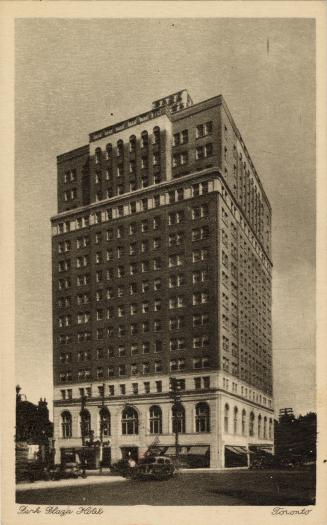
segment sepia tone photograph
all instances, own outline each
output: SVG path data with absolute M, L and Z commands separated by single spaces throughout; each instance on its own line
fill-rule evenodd
M 312 18 L 113 17 L 89 18 L 23 17 L 14 19 L 15 96 L 15 376 L 10 387 L 15 420 L 12 441 L 16 509 L 19 515 L 43 512 L 52 518 L 72 514 L 101 514 L 105 507 L 129 506 L 174 507 L 266 507 L 273 516 L 309 515 L 316 507 L 317 423 L 316 332 L 316 19 Z

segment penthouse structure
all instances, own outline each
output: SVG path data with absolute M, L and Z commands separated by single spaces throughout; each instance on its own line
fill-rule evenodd
M 154 443 L 167 455 L 174 453 L 174 433 L 178 427 L 180 452 L 187 459 L 202 458 L 202 464 L 213 467 L 247 465 L 251 452 L 260 449 L 271 450 L 273 446 L 272 353 L 271 313 L 271 207 L 248 151 L 222 96 L 217 96 L 194 105 L 187 91 L 183 90 L 153 102 L 150 111 L 89 134 L 89 144 L 58 156 L 58 212 L 52 219 L 54 411 L 54 427 L 58 462 L 79 450 L 89 435 L 89 464 L 93 466 L 99 462 L 99 450 L 93 442 L 104 441 L 103 462 L 108 465 L 129 454 L 139 458 Z M 182 406 L 178 414 L 174 411 L 169 393 L 169 381 L 172 376 L 179 380 Z

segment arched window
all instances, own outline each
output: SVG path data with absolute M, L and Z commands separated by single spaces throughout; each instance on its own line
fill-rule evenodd
M 196 413 L 195 420 L 196 432 L 210 432 L 210 410 L 208 404 L 203 402 L 204 403 L 198 403 L 196 406 Z
M 150 433 L 153 434 L 161 434 L 162 432 L 162 412 L 160 407 L 158 406 L 153 406 L 151 407 L 150 408 Z
M 135 135 L 131 135 L 133 136 L 130 136 L 129 141 L 129 148 L 130 152 L 132 152 L 136 150 L 136 139 Z
M 237 434 L 238 428 L 238 408 L 236 407 L 234 407 L 234 413 L 233 428 L 234 434 Z
M 242 435 L 245 436 L 246 434 L 246 412 L 243 408 L 242 415 Z
M 71 438 L 72 436 L 72 417 L 70 413 L 71 412 L 66 411 L 61 414 L 62 438 Z
M 84 437 L 89 437 L 91 432 L 91 418 L 90 414 L 88 410 L 84 409 L 84 410 L 80 412 L 80 418 L 81 436 Z
M 225 433 L 228 433 L 229 429 L 229 405 L 227 404 L 225 404 L 224 413 L 224 429 Z
M 153 128 L 153 143 L 155 144 L 159 144 L 160 142 L 160 128 L 157 126 Z
M 266 439 L 267 439 L 267 417 L 264 417 L 263 428 L 263 438 Z
M 123 410 L 122 417 L 122 433 L 123 435 L 127 435 L 138 434 L 138 415 L 136 410 L 132 407 L 128 407 Z
M 262 418 L 261 414 L 259 414 L 258 419 L 258 437 L 261 438 L 262 430 Z
M 117 141 L 117 156 L 119 157 L 123 157 L 124 153 L 124 144 L 122 140 L 121 139 Z
M 269 429 L 268 433 L 269 431 L 268 435 L 269 439 L 272 439 L 272 433 L 273 423 L 271 417 L 269 420 Z
M 141 146 L 142 148 L 146 148 L 148 145 L 148 133 L 147 131 L 143 131 L 141 135 Z
M 176 432 L 177 429 L 179 433 L 185 433 L 185 411 L 184 407 L 180 404 L 179 406 L 173 406 L 172 411 L 172 423 L 173 433 L 177 433 Z
M 95 151 L 95 163 L 100 163 L 101 161 L 101 148 L 96 148 Z
M 113 148 L 111 143 L 108 143 L 106 146 L 106 158 L 109 159 L 113 156 L 112 155 Z
M 100 410 L 100 422 L 102 433 L 104 437 L 112 435 L 111 434 L 111 417 L 108 408 L 105 407 Z
M 252 436 L 254 435 L 254 423 L 255 417 L 253 413 L 253 412 L 250 413 L 249 424 L 249 435 Z

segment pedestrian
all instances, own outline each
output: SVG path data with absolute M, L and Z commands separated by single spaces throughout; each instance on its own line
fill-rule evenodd
M 133 474 L 136 464 L 135 460 L 130 456 L 128 460 L 128 466 L 129 476 L 133 477 Z

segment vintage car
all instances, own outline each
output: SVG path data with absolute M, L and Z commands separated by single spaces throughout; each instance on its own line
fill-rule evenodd
M 84 477 L 85 475 L 82 470 L 80 464 L 75 462 L 68 462 L 68 463 L 56 465 L 50 470 L 50 476 L 52 480 L 57 480 L 62 479 L 73 478 Z
M 174 475 L 175 469 L 174 465 L 172 461 L 169 457 L 159 456 L 144 458 L 143 461 L 131 469 L 130 475 L 132 479 L 136 479 L 143 480 L 148 479 L 161 480 L 165 480 L 170 478 Z

